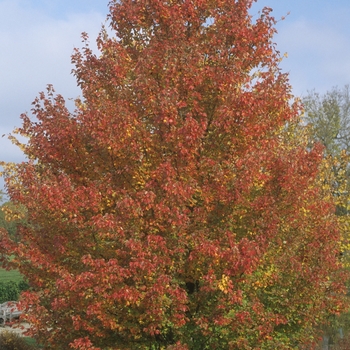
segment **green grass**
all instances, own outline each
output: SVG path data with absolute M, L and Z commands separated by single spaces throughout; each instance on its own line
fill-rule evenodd
M 30 337 L 23 337 L 23 338 L 28 345 L 35 345 L 36 343 L 35 339 L 34 339 Z
M 12 270 L 8 271 L 4 269 L 0 268 L 0 282 L 6 282 L 13 281 L 17 283 L 24 279 L 23 278 L 23 277 L 18 270 Z
M 36 340 L 30 337 L 25 337 L 27 336 L 23 337 L 24 341 L 29 345 L 33 346 L 37 346 L 38 348 L 38 345 L 36 341 L 34 341 Z

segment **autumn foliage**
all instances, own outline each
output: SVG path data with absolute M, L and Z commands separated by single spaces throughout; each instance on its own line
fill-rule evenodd
M 13 202 L 25 206 L 27 219 L 19 231 L 19 244 L 3 236 L 4 253 L 16 257 L 12 261 L 29 280 L 32 290 L 25 293 L 24 300 L 33 334 L 48 349 L 197 349 L 310 349 L 317 341 L 316 330 L 329 314 L 340 312 L 344 288 L 338 255 L 339 229 L 331 196 L 318 177 L 323 152 L 320 146 L 311 147 L 294 129 L 301 111 L 300 103 L 293 98 L 287 76 L 279 70 L 280 56 L 273 43 L 275 21 L 267 8 L 252 18 L 249 11 L 253 1 L 205 0 L 186 1 L 127 0 L 111 1 L 109 18 L 114 37 L 103 30 L 97 40 L 99 55 L 93 53 L 84 34 L 85 46 L 73 54 L 74 72 L 82 92 L 74 112 L 69 112 L 62 97 L 50 87 L 33 102 L 33 118 L 22 114 L 23 126 L 16 131 L 29 139 L 22 147 L 29 161 L 19 164 L 6 164 L 4 172 L 8 194 Z

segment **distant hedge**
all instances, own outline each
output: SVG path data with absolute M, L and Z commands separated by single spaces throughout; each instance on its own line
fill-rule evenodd
M 11 281 L 7 281 L 9 282 L 0 282 L 0 304 L 5 302 L 8 301 L 17 301 L 21 292 L 28 289 L 29 287 L 28 283 L 24 281 L 17 282 Z

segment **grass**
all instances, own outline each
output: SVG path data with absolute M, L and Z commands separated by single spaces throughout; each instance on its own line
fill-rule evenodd
M 8 271 L 4 269 L 0 268 L 0 282 L 6 282 L 13 281 L 17 283 L 24 279 L 23 278 L 23 277 L 18 270 L 10 270 Z
M 35 339 L 34 339 L 30 337 L 23 337 L 23 338 L 28 345 L 36 345 L 36 343 Z
M 35 340 L 36 339 L 34 339 L 30 337 L 25 337 L 27 336 L 23 337 L 23 338 L 27 345 L 34 346 L 37 348 L 41 348 L 41 346 L 39 346 Z

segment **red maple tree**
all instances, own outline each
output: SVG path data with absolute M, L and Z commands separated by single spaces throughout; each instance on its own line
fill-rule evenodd
M 33 334 L 48 349 L 246 349 L 273 349 L 310 348 L 315 341 L 315 325 L 320 324 L 328 314 L 339 312 L 344 289 L 340 264 L 337 259 L 339 233 L 332 200 L 319 184 L 318 175 L 323 151 L 317 146 L 311 149 L 293 130 L 301 110 L 299 102 L 293 99 L 287 75 L 279 71 L 280 56 L 273 43 L 275 21 L 267 7 L 254 18 L 249 13 L 252 0 L 110 1 L 110 25 L 116 36 L 110 36 L 103 29 L 97 40 L 99 55 L 93 53 L 84 34 L 85 47 L 73 54 L 74 72 L 83 97 L 76 100 L 76 109 L 72 114 L 66 107 L 65 100 L 50 87 L 33 102 L 33 120 L 22 114 L 23 126 L 17 132 L 29 140 L 22 148 L 29 161 L 19 164 L 6 164 L 4 173 L 8 193 L 12 201 L 25 206 L 27 219 L 19 230 L 19 243 L 14 242 L 4 235 L 5 254 L 15 257 L 9 264 L 16 265 L 29 281 L 32 289 L 23 296 Z

